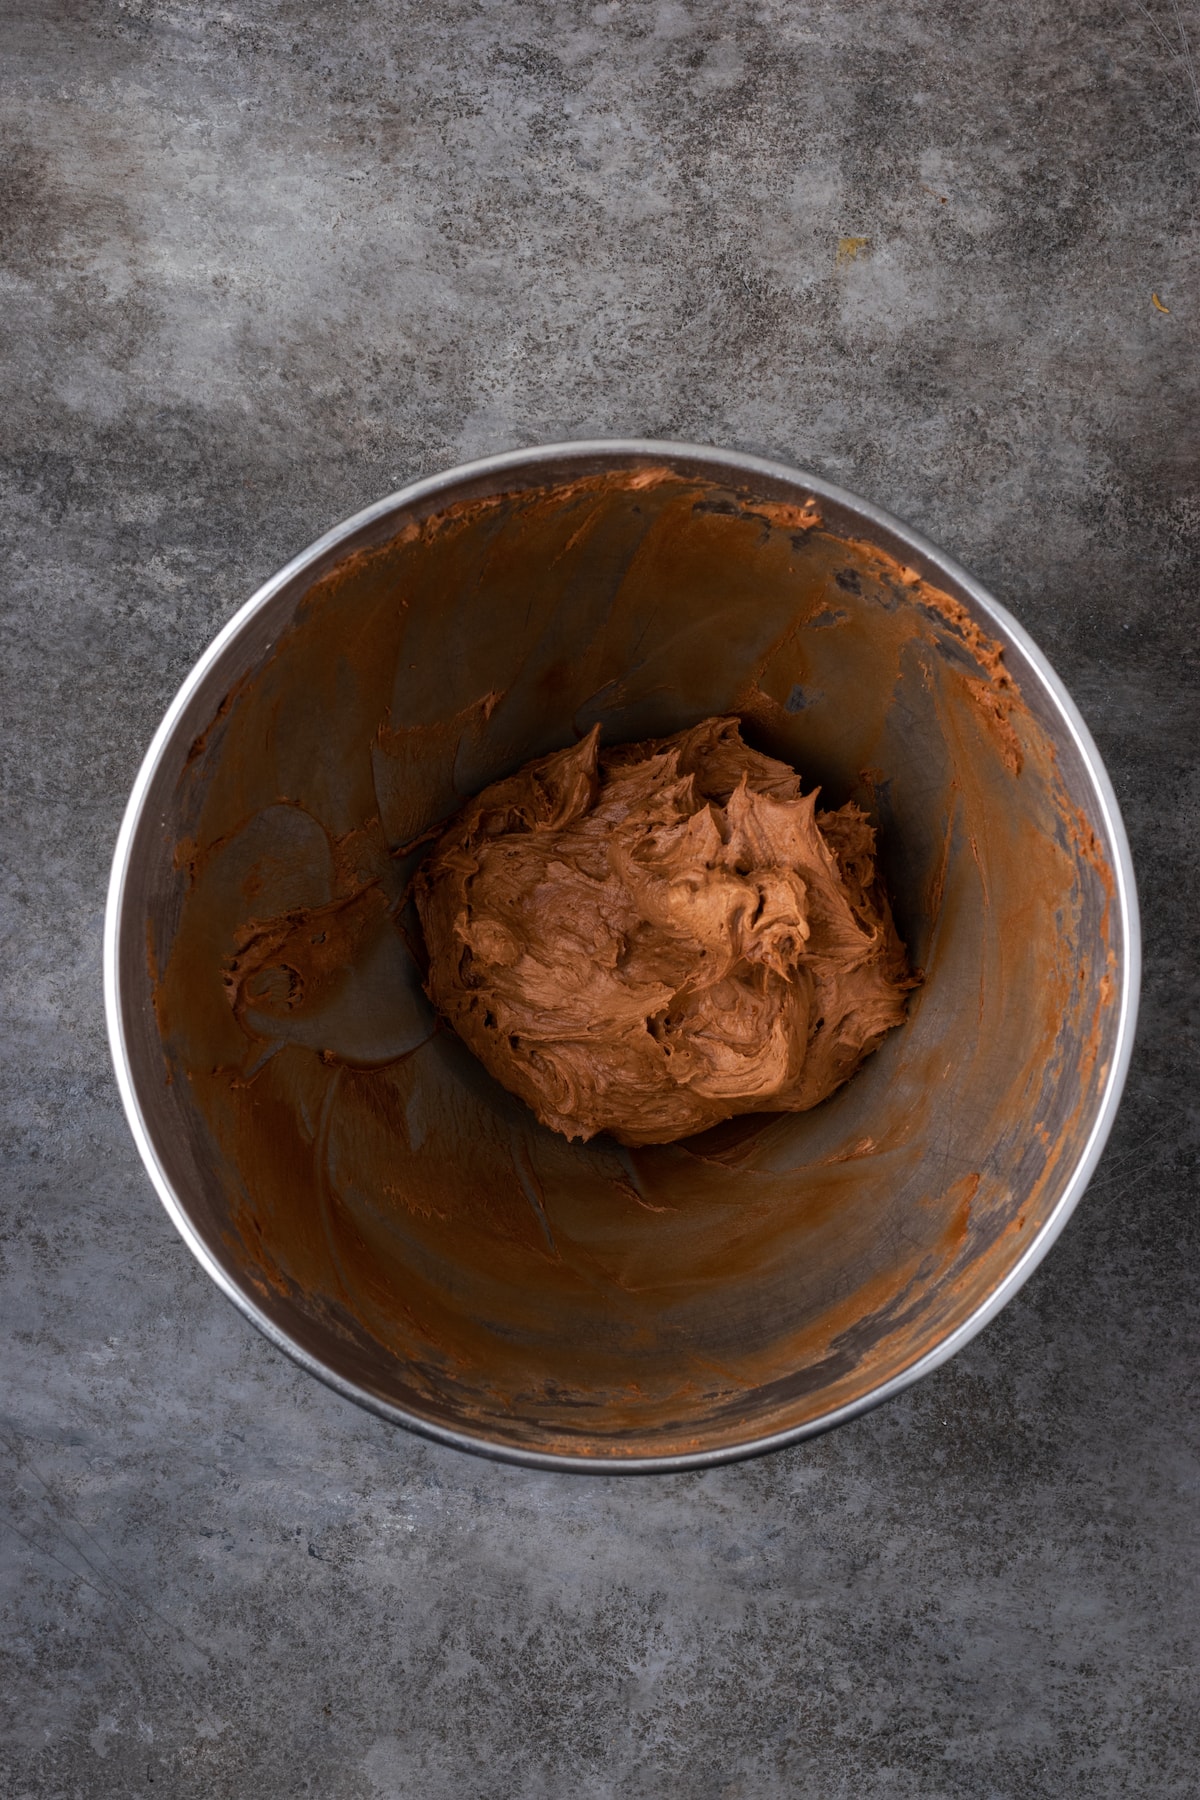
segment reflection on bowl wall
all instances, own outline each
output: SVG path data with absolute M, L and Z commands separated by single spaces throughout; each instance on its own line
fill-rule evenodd
M 1021 629 L 954 565 L 892 519 L 820 482 L 756 459 L 681 446 L 609 443 L 516 452 L 416 485 L 330 534 L 268 584 L 217 639 L 173 705 L 140 774 L 118 848 L 110 900 L 107 972 L 113 1048 L 135 1134 L 164 1200 L 197 1256 L 251 1318 L 310 1369 L 385 1415 L 466 1447 L 555 1466 L 645 1468 L 712 1462 L 810 1433 L 873 1404 L 949 1354 L 1004 1302 L 1057 1234 L 1098 1156 L 1125 1076 L 1136 998 L 1138 932 L 1127 846 L 1103 767 L 1061 686 Z M 907 1019 L 842 1090 L 809 1114 L 745 1117 L 670 1147 L 627 1151 L 606 1138 L 574 1146 L 540 1126 L 433 1016 L 421 990 L 421 944 L 404 894 L 433 828 L 490 781 L 600 725 L 607 743 L 657 736 L 725 712 L 740 716 L 747 740 L 792 764 L 832 807 L 855 799 L 878 824 L 880 864 L 912 962 L 925 972 Z M 259 973 L 235 1015 L 224 978 L 252 943 Z

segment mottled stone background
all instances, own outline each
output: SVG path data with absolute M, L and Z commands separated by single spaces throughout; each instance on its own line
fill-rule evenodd
M 1192 1797 L 1200 1790 L 1196 1150 L 1197 721 L 1200 169 L 1199 14 L 1183 1 L 715 0 L 308 0 L 4 0 L 2 150 L 4 959 L 0 1793 L 10 1800 L 164 1793 L 179 1800 L 694 1800 Z M 1108 1156 L 1059 1247 L 997 1323 L 919 1390 L 816 1444 L 745 1466 L 669 1479 L 591 1481 L 494 1467 L 397 1434 L 299 1374 L 247 1326 L 192 1263 L 150 1190 L 120 1114 L 103 1032 L 99 961 L 105 879 L 122 804 L 156 721 L 196 655 L 253 587 L 324 528 L 411 478 L 495 448 L 571 436 L 660 434 L 750 448 L 817 470 L 909 518 L 992 585 L 1052 656 L 1093 726 L 1125 809 L 1142 883 L 1148 957 L 1139 1048 Z

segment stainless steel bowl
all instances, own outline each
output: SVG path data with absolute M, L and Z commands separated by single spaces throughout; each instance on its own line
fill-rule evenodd
M 117 843 L 106 919 L 105 993 L 114 1063 L 134 1137 L 163 1204 L 203 1268 L 270 1340 L 347 1397 L 441 1442 L 538 1467 L 666 1471 L 730 1460 L 810 1436 L 882 1402 L 954 1354 L 1011 1298 L 1060 1233 L 1097 1163 L 1118 1104 L 1134 1032 L 1140 951 L 1132 866 L 1116 802 L 1095 746 L 1064 688 L 1029 636 L 969 575 L 908 527 L 823 481 L 753 457 L 684 445 L 612 441 L 551 446 L 490 458 L 413 485 L 329 532 L 260 589 L 215 639 L 172 702 L 138 775 Z M 811 1113 L 736 1121 L 681 1145 L 630 1153 L 606 1141 L 572 1147 L 540 1128 L 428 1013 L 404 891 L 425 832 L 487 782 L 601 721 L 608 742 L 661 733 L 716 712 L 738 712 L 749 738 L 793 763 L 835 805 L 854 797 L 872 811 L 899 925 L 924 976 L 907 1021 L 844 1089 Z M 279 947 L 253 1012 L 234 1018 L 222 979 L 250 938 Z M 319 907 L 344 938 L 337 958 L 310 924 Z M 287 946 L 302 919 L 310 933 L 304 981 Z

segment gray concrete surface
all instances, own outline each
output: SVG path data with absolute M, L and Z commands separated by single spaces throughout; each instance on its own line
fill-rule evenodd
M 1200 17 L 1184 0 L 1018 0 L 1013 6 L 842 0 L 327 0 L 5 0 L 1 252 L 4 405 L 3 876 L 5 888 L 0 1575 L 0 1792 L 9 1800 L 141 1795 L 268 1800 L 690 1800 L 1188 1797 L 1199 1793 L 1196 1094 L 1197 721 L 1199 96 L 1177 27 L 1200 52 Z M 910 518 L 991 584 L 1053 657 L 1093 725 L 1127 813 L 1147 916 L 1147 973 L 1139 1050 L 1110 1152 L 1062 1243 L 1014 1304 L 958 1359 L 901 1401 L 807 1448 L 699 1477 L 585 1481 L 492 1467 L 396 1434 L 299 1374 L 247 1327 L 193 1265 L 150 1192 L 119 1112 L 102 1027 L 99 961 L 104 883 L 122 802 L 158 716 L 199 650 L 259 581 L 326 526 L 412 477 L 503 445 L 636 432 L 735 444 L 814 468 Z

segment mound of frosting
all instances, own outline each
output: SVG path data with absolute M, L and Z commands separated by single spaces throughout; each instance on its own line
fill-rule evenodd
M 912 978 L 874 867 L 874 830 L 854 804 L 820 814 L 792 768 L 743 744 L 736 718 L 714 718 L 667 738 L 600 750 L 598 727 L 574 747 L 540 759 L 484 790 L 455 817 L 418 873 L 413 891 L 429 954 L 429 998 L 497 1080 L 528 1103 L 541 1121 L 572 1139 L 606 1131 L 631 1147 L 667 1143 L 743 1112 L 809 1109 L 831 1094 L 901 1019 Z

